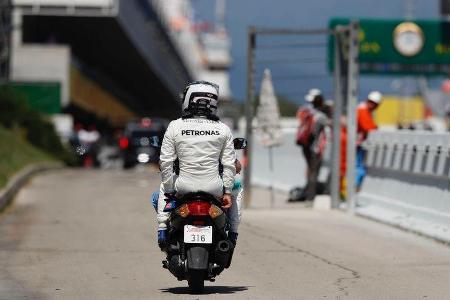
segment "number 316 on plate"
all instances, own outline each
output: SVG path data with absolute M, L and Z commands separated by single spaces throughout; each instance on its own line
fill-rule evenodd
M 184 243 L 205 244 L 211 244 L 212 242 L 212 226 L 201 226 L 185 225 L 184 228 Z

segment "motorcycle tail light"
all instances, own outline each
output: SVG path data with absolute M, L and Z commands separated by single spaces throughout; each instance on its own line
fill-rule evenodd
M 211 206 L 211 204 L 207 202 L 193 202 L 188 204 L 188 208 L 190 215 L 197 216 L 205 216 L 209 215 L 209 210 Z
M 209 210 L 209 214 L 212 219 L 214 219 L 218 217 L 223 214 L 223 213 L 222 209 L 221 209 L 215 205 L 211 205 L 210 209 Z
M 179 215 L 184 218 L 188 216 L 190 212 L 187 204 L 183 204 L 183 205 L 176 209 L 175 212 Z

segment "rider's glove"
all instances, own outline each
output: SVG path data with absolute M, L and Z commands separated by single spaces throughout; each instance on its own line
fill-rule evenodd
M 232 205 L 232 199 L 231 194 L 227 193 L 226 192 L 223 196 L 222 203 L 223 203 L 222 208 L 227 209 L 231 207 Z

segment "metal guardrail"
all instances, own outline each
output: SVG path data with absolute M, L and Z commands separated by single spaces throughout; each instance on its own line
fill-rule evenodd
M 449 179 L 450 175 L 449 163 L 450 155 L 450 134 L 436 134 L 428 132 L 413 133 L 411 132 L 373 132 L 370 136 L 365 145 L 368 151 L 366 164 L 369 168 L 379 168 L 407 172 L 411 172 L 415 174 L 432 175 Z
M 445 241 L 450 243 L 450 134 L 438 134 L 427 132 L 379 132 L 372 132 L 364 146 L 367 150 L 366 163 L 368 170 L 360 192 L 357 197 L 357 213 L 383 221 Z

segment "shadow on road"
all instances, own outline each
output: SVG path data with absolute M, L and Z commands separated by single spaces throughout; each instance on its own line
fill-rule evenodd
M 204 290 L 201 295 L 218 294 L 233 294 L 238 292 L 242 292 L 248 290 L 249 286 L 205 286 Z M 160 289 L 160 291 L 164 293 L 179 294 L 190 294 L 190 289 L 187 287 L 172 287 L 174 288 L 170 288 Z

